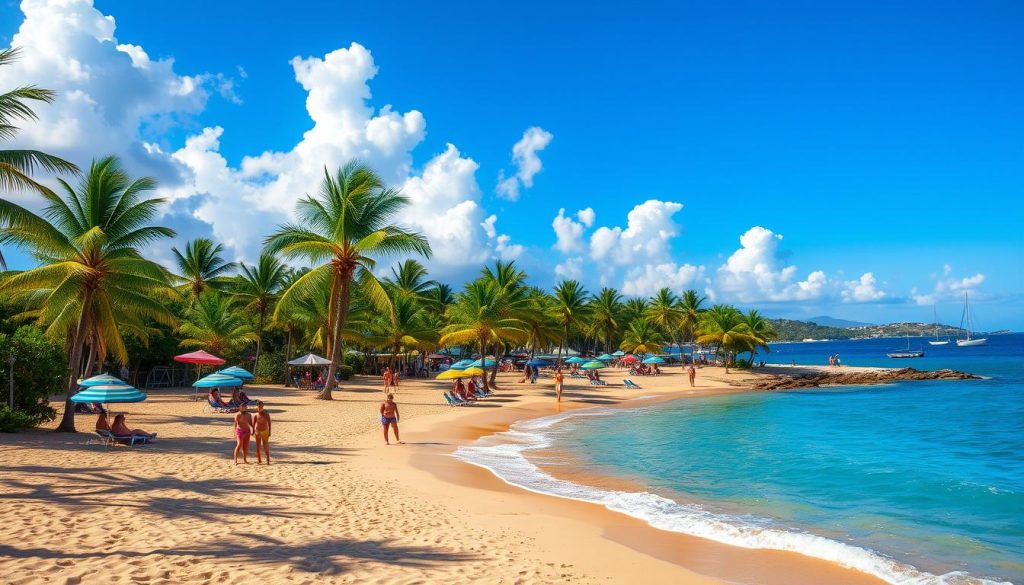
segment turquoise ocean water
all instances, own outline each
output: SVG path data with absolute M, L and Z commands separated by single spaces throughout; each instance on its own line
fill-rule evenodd
M 924 340 L 910 340 L 913 347 L 924 345 L 925 359 L 891 360 L 884 353 L 907 345 L 905 340 L 874 340 L 776 345 L 766 358 L 769 363 L 825 364 L 829 354 L 839 353 L 845 365 L 912 366 L 921 369 L 954 368 L 986 376 L 985 380 L 917 382 L 821 390 L 744 394 L 679 400 L 629 409 L 582 411 L 527 422 L 458 451 L 457 457 L 488 468 L 507 481 L 538 492 L 595 502 L 648 521 L 654 526 L 747 547 L 792 550 L 866 571 L 893 583 L 931 583 L 1024 582 L 1024 334 L 993 336 L 985 347 L 968 348 L 927 346 Z M 559 479 L 543 470 L 561 466 L 570 471 L 627 478 L 646 487 L 642 492 L 624 492 L 581 485 Z

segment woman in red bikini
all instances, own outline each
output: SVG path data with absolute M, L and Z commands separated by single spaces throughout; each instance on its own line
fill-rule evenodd
M 238 407 L 239 409 L 234 418 L 234 431 L 236 438 L 236 445 L 234 451 L 234 463 L 238 465 L 238 456 L 241 451 L 243 458 L 243 463 L 248 464 L 247 457 L 251 435 L 253 430 L 253 422 L 252 417 L 247 411 L 247 407 L 243 404 Z

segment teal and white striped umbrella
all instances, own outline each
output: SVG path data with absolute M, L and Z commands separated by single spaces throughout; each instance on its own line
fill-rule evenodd
M 642 360 L 642 363 L 647 364 L 662 364 L 666 362 L 663 358 L 656 356 L 652 356 Z
M 235 377 L 244 380 L 249 380 L 254 378 L 254 375 L 245 369 L 238 366 L 232 366 L 218 371 L 215 373 Z
M 236 377 L 218 373 L 214 373 L 207 376 L 196 381 L 193 386 L 197 388 L 235 387 L 241 386 L 243 384 L 242 380 Z
M 82 387 L 91 387 L 103 385 L 109 385 L 129 387 L 131 386 L 129 384 L 122 380 L 109 374 L 103 373 L 105 374 L 96 375 L 85 380 L 81 380 L 77 383 Z
M 479 359 L 472 362 L 468 367 L 494 367 L 497 363 L 491 358 L 489 357 L 484 360 Z
M 71 401 L 77 403 L 132 403 L 145 401 L 148 395 L 135 388 L 127 385 L 117 384 L 109 384 L 107 385 L 96 385 L 88 387 L 71 397 Z

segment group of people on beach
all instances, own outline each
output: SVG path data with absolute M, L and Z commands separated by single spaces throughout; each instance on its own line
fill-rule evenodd
M 841 363 L 839 353 L 834 355 L 830 355 L 828 360 L 829 366 L 837 367 L 841 367 Z
M 236 439 L 236 444 L 233 455 L 235 465 L 239 465 L 238 458 L 242 454 L 244 464 L 248 464 L 248 455 L 250 440 L 255 435 L 256 445 L 257 464 L 262 464 L 262 456 L 266 456 L 266 463 L 270 466 L 269 440 L 271 436 L 272 424 L 270 414 L 265 410 L 263 401 L 257 400 L 255 414 L 250 413 L 245 403 L 238 406 L 238 411 L 234 417 L 234 432 Z
M 150 433 L 140 429 L 129 429 L 126 422 L 125 413 L 115 414 L 112 425 L 109 421 L 106 410 L 99 412 L 95 427 L 97 431 L 107 431 L 119 438 L 130 437 L 138 437 L 143 438 L 149 441 L 156 439 L 158 433 Z

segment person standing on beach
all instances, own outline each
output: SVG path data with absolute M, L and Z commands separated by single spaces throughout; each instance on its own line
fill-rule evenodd
M 563 376 L 561 368 L 557 368 L 554 375 L 555 385 L 555 389 L 557 402 L 561 402 L 563 382 Z
M 381 422 L 383 426 L 384 437 L 386 445 L 390 445 L 389 436 L 389 427 L 393 428 L 396 441 L 400 444 L 405 444 L 400 440 L 398 424 L 400 417 L 399 411 L 397 405 L 394 401 L 393 394 L 388 394 L 385 402 L 381 403 L 380 410 Z
M 399 389 L 399 384 L 401 377 L 401 371 L 397 368 L 392 374 L 392 384 L 396 393 Z
M 267 465 L 270 465 L 269 443 L 269 439 L 271 435 L 272 422 L 269 413 L 264 410 L 264 403 L 260 400 L 256 400 L 257 411 L 253 418 L 253 426 L 256 445 L 256 452 L 258 464 L 262 463 L 261 454 L 261 447 L 266 457 Z
M 835 357 L 835 366 L 837 367 L 841 367 L 841 363 L 839 355 L 840 354 L 836 354 Z
M 687 371 L 690 387 L 694 387 L 695 385 L 696 370 L 693 364 L 690 364 Z
M 238 411 L 234 418 L 234 431 L 236 438 L 236 445 L 234 451 L 234 464 L 238 465 L 238 456 L 241 451 L 243 458 L 243 463 L 248 464 L 247 457 L 253 425 L 252 417 L 247 411 L 247 405 L 243 404 L 238 407 Z
M 384 392 L 386 395 L 389 391 L 392 383 L 392 375 L 391 371 L 390 366 L 386 366 L 384 371 L 382 375 L 384 387 Z

